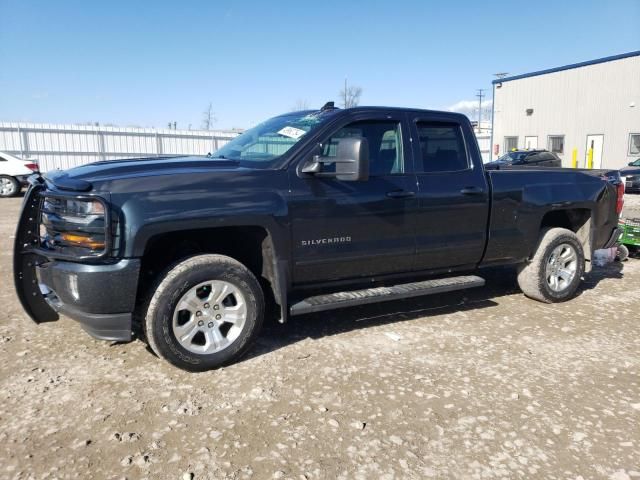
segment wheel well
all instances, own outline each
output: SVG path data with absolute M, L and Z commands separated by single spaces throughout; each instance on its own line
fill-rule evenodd
M 158 277 L 171 265 L 184 258 L 199 254 L 210 253 L 225 255 L 237 260 L 248 268 L 257 278 L 263 289 L 268 313 L 277 312 L 277 303 L 273 292 L 276 282 L 273 264 L 274 250 L 271 236 L 265 228 L 256 226 L 242 226 L 238 227 L 220 227 L 163 233 L 153 237 L 148 241 L 141 262 L 140 280 L 137 298 L 143 301 L 148 297 Z
M 554 210 L 546 213 L 543 217 L 541 223 L 541 229 L 556 227 L 565 228 L 576 233 L 590 220 L 591 214 L 590 210 L 586 209 L 568 209 L 566 210 Z
M 556 227 L 565 228 L 574 232 L 578 237 L 583 246 L 586 259 L 591 260 L 591 211 L 588 209 L 579 209 L 574 209 L 554 210 L 546 213 L 543 217 L 541 222 L 540 231 L 543 231 L 544 229 Z

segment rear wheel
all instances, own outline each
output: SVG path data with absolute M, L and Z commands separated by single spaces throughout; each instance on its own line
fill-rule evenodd
M 0 197 L 11 197 L 17 195 L 20 191 L 20 185 L 18 181 L 13 177 L 6 175 L 0 175 Z
M 235 361 L 245 353 L 258 335 L 264 316 L 264 305 L 263 294 L 257 279 L 245 266 L 233 259 L 222 255 L 198 255 L 181 262 L 166 273 L 150 301 L 145 320 L 146 339 L 155 353 L 179 368 L 190 371 L 206 371 Z
M 582 245 L 574 232 L 561 228 L 552 228 L 543 232 L 540 241 L 532 259 L 527 263 L 521 266 L 518 273 L 518 283 L 524 294 L 529 297 L 547 303 L 552 303 L 565 301 L 573 297 L 578 287 L 584 272 L 584 254 Z

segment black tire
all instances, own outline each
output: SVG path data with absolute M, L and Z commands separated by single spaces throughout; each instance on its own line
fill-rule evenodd
M 623 244 L 619 244 L 617 248 L 617 252 L 616 259 L 617 261 L 622 262 L 626 261 L 629 257 L 630 252 L 629 251 L 628 247 Z
M 4 188 L 0 185 L 0 197 L 6 198 L 16 196 L 21 192 L 21 186 L 17 179 L 11 176 L 7 175 L 0 175 L 0 182 L 4 183 L 8 182 L 10 185 L 8 190 Z
M 584 271 L 585 261 L 583 247 L 575 233 L 569 230 L 561 228 L 552 228 L 543 231 L 534 254 L 530 261 L 520 266 L 517 279 L 521 289 L 527 297 L 546 303 L 554 303 L 566 301 L 573 297 L 581 281 Z M 562 245 L 567 245 L 574 250 L 576 256 L 575 271 L 572 279 L 561 286 L 559 291 L 553 289 L 550 285 L 547 274 L 547 266 L 550 262 L 553 252 Z
M 180 369 L 195 372 L 210 370 L 236 361 L 251 347 L 261 328 L 264 316 L 264 298 L 262 290 L 255 276 L 243 265 L 232 258 L 220 255 L 207 254 L 191 257 L 182 261 L 168 270 L 161 279 L 149 302 L 144 322 L 145 334 L 148 344 L 157 355 Z M 182 346 L 174 332 L 174 311 L 183 297 L 196 286 L 210 281 L 220 281 L 228 283 L 237 289 L 243 297 L 246 310 L 243 327 L 238 337 L 220 351 L 204 354 L 195 353 Z

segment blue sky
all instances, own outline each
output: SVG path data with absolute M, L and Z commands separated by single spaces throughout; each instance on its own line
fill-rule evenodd
M 478 87 L 490 90 L 494 72 L 518 74 L 640 49 L 640 0 L 582 1 L 320 1 L 263 2 L 253 1 L 131 1 L 0 0 L 0 121 L 28 121 L 62 123 L 92 122 L 161 127 L 174 120 L 180 128 L 200 128 L 206 104 L 212 101 L 217 119 L 214 128 L 247 127 L 271 115 L 291 110 L 299 99 L 317 108 L 330 99 L 336 100 L 345 78 L 363 88 L 361 104 L 447 109 L 460 102 L 473 101 Z

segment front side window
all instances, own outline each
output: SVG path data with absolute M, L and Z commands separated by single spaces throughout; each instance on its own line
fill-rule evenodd
M 638 134 L 630 134 L 629 145 L 629 155 L 640 155 L 640 133 Z
M 310 132 L 316 129 L 334 114 L 334 110 L 307 113 L 295 113 L 272 118 L 252 128 L 235 138 L 213 153 L 212 157 L 239 161 L 244 166 L 255 168 L 267 168 L 272 165 L 283 155 L 306 136 Z
M 364 138 L 368 141 L 369 153 L 369 173 L 373 176 L 390 175 L 404 172 L 404 163 L 400 123 L 391 121 L 359 121 L 343 127 L 333 134 L 323 145 L 323 157 L 335 157 L 338 140 L 342 138 Z
M 549 136 L 548 141 L 548 150 L 554 153 L 562 154 L 564 151 L 564 135 L 558 135 L 554 136 Z
M 504 151 L 506 152 L 510 152 L 517 149 L 518 145 L 518 137 L 516 136 L 507 136 L 505 137 L 504 138 Z
M 438 172 L 459 171 L 469 169 L 469 164 L 464 139 L 460 126 L 458 124 L 438 122 L 418 122 L 417 125 L 419 144 L 421 154 L 416 166 L 417 172 Z

